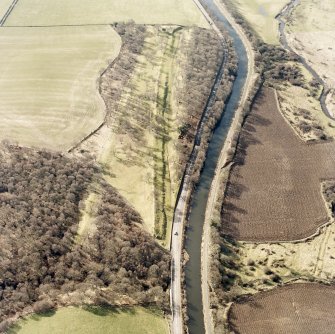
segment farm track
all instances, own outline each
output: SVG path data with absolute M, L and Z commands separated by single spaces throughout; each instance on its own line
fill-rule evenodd
M 100 26 L 104 26 L 113 25 L 113 23 L 97 23 L 95 24 L 72 24 L 54 25 L 7 25 L 4 27 L 9 28 L 49 28 L 68 27 L 81 27 Z M 18 1 L 20 0 L 16 0 Z
M 13 10 L 17 4 L 19 0 L 14 0 L 2 18 L 1 17 L 0 23 L 0 27 L 2 27 Z

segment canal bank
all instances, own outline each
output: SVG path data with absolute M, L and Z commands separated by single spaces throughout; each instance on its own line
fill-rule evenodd
M 221 153 L 224 146 L 236 112 L 239 108 L 243 108 L 242 100 L 247 98 L 248 94 L 248 87 L 247 77 L 252 77 L 252 73 L 248 73 L 248 57 L 246 48 L 240 36 L 241 32 L 237 32 L 230 22 L 232 18 L 228 21 L 223 14 L 223 7 L 212 0 L 203 0 L 202 4 L 207 7 L 211 15 L 215 15 L 215 21 L 219 21 L 223 24 L 226 31 L 234 42 L 234 46 L 238 57 L 238 65 L 237 76 L 232 91 L 231 95 L 227 103 L 221 120 L 215 130 L 207 152 L 207 157 L 202 171 L 197 189 L 195 190 L 191 204 L 191 210 L 188 219 L 188 227 L 186 231 L 185 248 L 189 256 L 189 260 L 185 266 L 185 277 L 187 301 L 188 329 L 190 334 L 201 334 L 205 333 L 205 325 L 203 309 L 202 291 L 207 289 L 206 283 L 202 287 L 201 248 L 206 209 L 217 166 L 222 157 Z M 207 326 L 206 327 L 207 333 L 212 332 L 208 325 L 208 310 L 205 314 Z M 208 309 L 209 300 L 205 300 Z

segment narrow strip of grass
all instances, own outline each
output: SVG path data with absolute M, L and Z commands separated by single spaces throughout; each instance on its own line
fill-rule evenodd
M 139 307 L 129 308 L 115 308 L 95 307 L 91 306 L 86 308 L 70 307 L 60 309 L 54 313 L 50 313 L 43 315 L 32 315 L 18 322 L 8 330 L 8 334 L 68 334 L 101 334 L 105 333 L 122 334 L 136 334 L 140 333 L 157 334 L 168 334 L 168 324 L 162 313 L 158 310 Z
M 168 39 L 164 54 L 164 61 L 161 70 L 157 100 L 157 115 L 161 120 L 161 131 L 156 137 L 156 144 L 160 152 L 159 156 L 155 159 L 155 206 L 156 212 L 155 231 L 155 235 L 165 246 L 169 244 L 171 227 L 173 212 L 171 181 L 169 166 L 168 141 L 170 140 L 171 124 L 171 86 L 173 74 L 173 64 L 182 28 L 178 27 L 171 32 L 163 32 Z

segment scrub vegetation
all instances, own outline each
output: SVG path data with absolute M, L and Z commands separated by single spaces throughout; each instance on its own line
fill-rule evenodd
M 289 44 L 293 50 L 303 57 L 308 63 L 320 76 L 324 81 L 327 87 L 326 89 L 330 89 L 329 96 L 328 107 L 335 116 L 334 88 L 335 90 L 335 54 L 334 50 L 335 36 L 335 23 L 334 19 L 335 11 L 335 2 L 331 0 L 318 1 L 314 0 L 301 0 L 299 4 L 293 11 L 288 19 L 287 26 L 287 35 Z
M 229 268 L 230 275 L 235 274 L 234 279 L 226 282 L 226 286 L 227 292 L 225 297 L 231 300 L 240 295 L 245 295 L 252 294 L 258 291 L 266 290 L 270 289 L 279 284 L 294 282 L 298 280 L 303 281 L 310 281 L 321 282 L 325 284 L 331 283 L 335 274 L 334 263 L 335 240 L 334 237 L 334 211 L 335 195 L 334 180 L 329 181 L 324 181 L 321 188 L 327 210 L 328 218 L 327 224 L 321 228 L 312 236 L 305 238 L 298 242 L 277 242 L 271 243 L 261 242 L 257 243 L 239 242 L 233 242 L 232 239 L 226 238 L 225 243 L 226 251 L 224 256 L 226 261 L 233 261 L 237 266 Z

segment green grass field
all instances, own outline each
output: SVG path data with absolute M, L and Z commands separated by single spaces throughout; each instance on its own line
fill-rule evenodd
M 92 26 L 88 27 L 17 28 L 0 28 L 0 67 L 1 71 L 0 80 L 0 115 L 2 122 L 2 130 L 0 134 L 0 140 L 5 139 L 17 142 L 22 145 L 41 147 L 58 150 L 66 150 L 83 138 L 103 122 L 105 107 L 102 99 L 98 91 L 98 76 L 118 54 L 121 46 L 121 40 L 117 33 L 109 26 Z
M 43 316 L 33 315 L 18 322 L 8 331 L 8 334 L 104 334 L 108 333 L 119 334 L 169 334 L 168 325 L 161 312 L 138 307 L 129 309 L 110 309 L 90 307 L 86 308 L 67 307 L 60 309 L 53 315 Z
M 197 25 L 201 27 L 208 27 L 208 24 L 192 0 L 140 0 L 99 0 L 95 1 L 89 0 L 20 0 L 12 13 L 6 22 L 6 25 L 17 25 L 22 26 L 37 25 L 41 26 L 58 25 L 105 24 L 133 20 L 137 23 L 156 24 L 164 24 Z
M 279 44 L 278 33 L 278 23 L 275 17 L 280 11 L 289 1 L 287 0 L 238 0 L 234 3 L 239 11 L 247 20 L 259 35 L 266 43 L 275 44 Z

